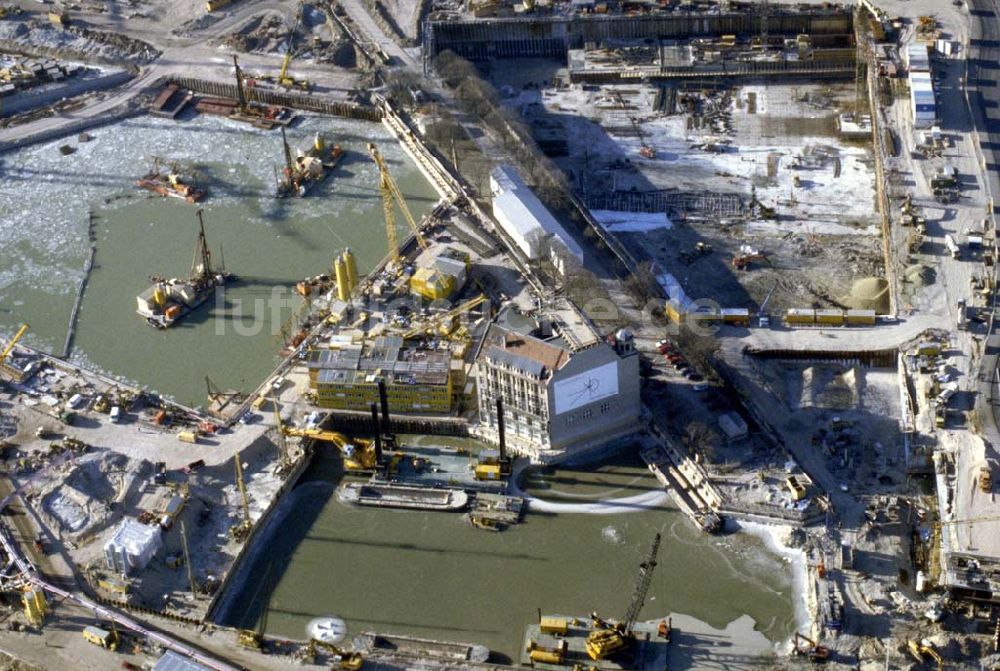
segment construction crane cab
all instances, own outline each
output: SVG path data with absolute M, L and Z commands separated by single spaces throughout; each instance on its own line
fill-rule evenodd
M 829 659 L 831 652 L 829 648 L 820 645 L 811 639 L 797 632 L 796 631 L 793 640 L 793 651 L 795 655 L 806 656 L 812 663 L 821 663 L 825 662 Z
M 591 614 L 592 631 L 587 636 L 585 647 L 589 657 L 594 660 L 602 660 L 628 649 L 634 641 L 634 627 L 646 598 L 656 564 L 656 559 L 661 538 L 657 532 L 646 556 L 640 566 L 637 579 L 626 615 L 618 622 L 612 623 L 598 616 L 596 612 Z

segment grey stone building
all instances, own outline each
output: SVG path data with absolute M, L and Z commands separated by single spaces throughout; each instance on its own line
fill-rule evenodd
M 639 383 L 639 358 L 630 332 L 622 330 L 606 341 L 576 324 L 575 329 L 557 317 L 539 324 L 531 322 L 517 326 L 493 324 L 489 328 L 476 359 L 476 378 L 479 407 L 479 435 L 493 444 L 498 441 L 496 399 L 502 397 L 504 406 L 506 443 L 511 452 L 527 456 L 534 462 L 553 463 L 586 451 L 592 451 L 618 438 L 638 432 L 641 407 Z

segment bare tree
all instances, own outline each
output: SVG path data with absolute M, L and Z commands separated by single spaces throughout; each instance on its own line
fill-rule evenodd
M 708 462 L 712 461 L 715 455 L 716 449 L 716 434 L 712 429 L 702 422 L 696 421 L 692 421 L 687 424 L 684 430 L 683 441 L 688 447 L 689 454 L 697 458 L 701 458 Z
M 625 280 L 625 287 L 628 292 L 639 305 L 644 304 L 660 295 L 660 290 L 652 262 L 647 260 L 640 262 Z

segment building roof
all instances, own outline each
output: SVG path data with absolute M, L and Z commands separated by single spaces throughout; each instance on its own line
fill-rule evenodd
M 209 668 L 183 657 L 176 653 L 168 650 L 164 654 L 153 666 L 151 671 L 211 671 Z
M 389 384 L 447 384 L 452 353 L 404 347 L 402 338 L 398 336 L 379 336 L 363 349 L 357 348 L 312 351 L 307 361 L 310 369 L 318 369 L 316 382 L 326 384 L 346 384 L 371 383 L 375 377 L 384 377 Z
M 511 225 L 515 227 L 517 233 L 526 239 L 533 232 L 537 231 L 554 236 L 565 245 L 569 253 L 583 260 L 583 249 L 576 241 L 553 216 L 521 178 L 516 169 L 508 165 L 500 165 L 491 172 L 491 187 L 493 191 L 493 208 L 503 211 Z
M 159 526 L 143 524 L 134 519 L 126 519 L 118 527 L 107 544 L 124 550 L 130 554 L 138 556 L 144 554 L 146 549 L 159 543 L 161 530 Z
M 570 359 L 570 352 L 552 343 L 541 340 L 532 336 L 505 329 L 493 323 L 485 335 L 482 356 L 494 363 L 512 367 L 532 377 L 543 378 L 547 372 L 558 370 Z

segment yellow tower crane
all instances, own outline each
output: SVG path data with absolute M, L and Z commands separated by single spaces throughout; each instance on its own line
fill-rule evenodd
M 393 265 L 398 267 L 400 259 L 394 211 L 394 203 L 398 206 L 418 243 L 422 249 L 427 249 L 428 244 L 421 234 L 418 225 L 408 207 L 401 191 L 390 173 L 383 157 L 377 148 L 373 143 L 369 143 L 368 149 L 379 170 L 380 176 L 380 190 L 382 195 L 390 261 Z
M 230 528 L 230 533 L 235 540 L 240 541 L 246 538 L 252 526 L 246 489 L 244 480 L 240 454 L 238 451 L 234 456 L 236 475 L 236 482 L 241 498 L 242 513 L 243 519 L 235 525 Z

